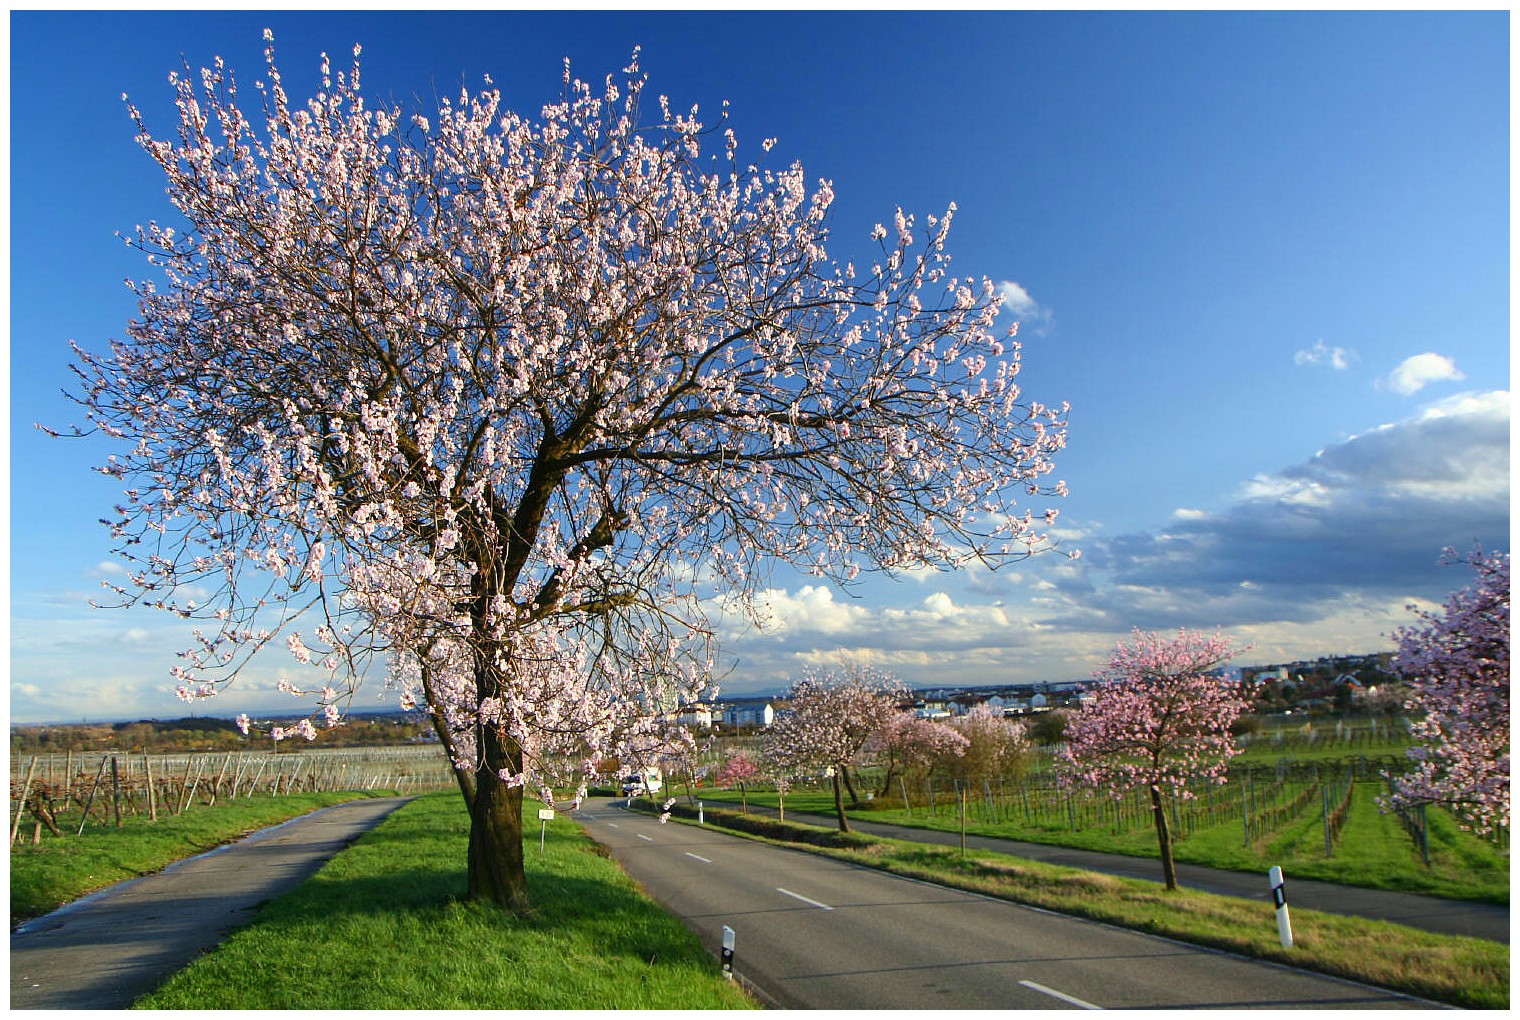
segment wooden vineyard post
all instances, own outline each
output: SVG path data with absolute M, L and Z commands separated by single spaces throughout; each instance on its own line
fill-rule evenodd
M 94 781 L 84 807 L 80 824 L 77 835 L 82 835 L 91 808 L 106 767 L 106 756 L 103 755 Z
M 10 840 L 13 845 L 16 840 L 22 814 L 30 790 L 37 764 L 37 759 L 34 754 L 31 761 L 23 786 L 21 798 L 16 807 L 15 816 L 11 829 Z
M 151 762 L 146 752 L 144 752 L 145 779 L 147 788 L 150 821 L 157 822 L 155 790 L 153 784 L 153 775 L 151 769 Z
M 182 796 L 177 814 L 182 814 L 187 807 L 193 797 L 200 780 L 201 768 L 204 760 L 196 757 L 195 766 L 196 764 L 194 780 L 190 781 L 189 770 L 189 763 L 187 759 L 185 792 Z
M 233 754 L 229 753 L 212 785 L 212 794 L 209 806 L 214 806 L 220 794 L 222 780 L 233 758 Z
M 244 799 L 251 799 L 258 782 L 262 775 L 268 762 L 268 758 L 263 758 L 260 762 L 257 772 L 250 782 L 247 792 Z
M 115 826 L 120 829 L 123 825 L 120 808 L 120 784 L 117 757 L 111 756 L 111 767 L 113 794 L 113 810 Z

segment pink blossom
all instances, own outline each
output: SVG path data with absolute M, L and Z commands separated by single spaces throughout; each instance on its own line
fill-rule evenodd
M 1482 834 L 1509 826 L 1509 645 L 1510 615 L 1508 554 L 1474 551 L 1465 559 L 1476 575 L 1476 583 L 1450 594 L 1439 614 L 1420 612 L 1421 623 L 1401 628 L 1395 636 L 1400 644 L 1394 666 L 1406 679 L 1411 693 L 1406 706 L 1414 715 L 1411 731 L 1420 744 L 1409 751 L 1415 768 L 1407 774 L 1393 777 L 1394 791 L 1384 806 L 1403 809 L 1423 804 L 1444 804 L 1453 810 L 1462 826 Z M 1454 550 L 1446 550 L 1446 562 L 1457 560 Z
M 1096 683 L 1085 688 L 1083 708 L 1072 717 L 1056 763 L 1066 783 L 1119 796 L 1135 788 L 1149 790 L 1167 889 L 1178 888 L 1164 798 L 1193 798 L 1192 784 L 1199 782 L 1223 783 L 1228 760 L 1238 752 L 1230 728 L 1246 706 L 1235 687 L 1209 672 L 1234 656 L 1229 640 L 1220 635 L 1209 636 L 1182 629 L 1173 637 L 1135 631 L 1132 644 L 1119 643 L 1105 668 L 1095 673 Z

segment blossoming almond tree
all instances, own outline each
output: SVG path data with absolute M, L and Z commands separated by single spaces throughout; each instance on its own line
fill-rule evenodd
M 747 814 L 747 785 L 760 779 L 763 774 L 760 767 L 747 752 L 741 750 L 729 756 L 716 771 L 712 777 L 719 787 L 727 789 L 736 786 L 741 790 L 741 810 Z
M 303 106 L 286 94 L 271 48 L 253 111 L 224 66 L 172 76 L 180 124 L 161 138 L 133 106 L 141 146 L 163 171 L 181 226 L 149 222 L 131 237 L 155 272 L 135 285 L 140 315 L 103 355 L 76 345 L 79 397 L 92 427 L 122 444 L 103 469 L 129 486 L 109 526 L 130 573 L 118 597 L 209 622 L 177 671 L 185 698 L 213 695 L 259 650 L 283 638 L 329 726 L 377 655 L 411 655 L 453 700 L 472 737 L 471 895 L 516 907 L 527 903 L 521 864 L 522 790 L 534 784 L 533 734 L 587 734 L 588 753 L 626 717 L 652 716 L 705 693 L 699 581 L 741 605 L 769 564 L 784 561 L 846 583 L 861 571 L 1019 557 L 1048 544 L 1039 529 L 1056 511 L 1019 508 L 1017 498 L 1063 493 L 1044 481 L 1064 440 L 1064 411 L 1025 399 L 1017 385 L 1018 344 L 993 332 L 1000 301 L 989 279 L 952 275 L 945 245 L 951 214 L 920 224 L 901 211 L 870 233 L 875 257 L 864 269 L 828 258 L 829 182 L 808 183 L 800 165 L 768 170 L 742 160 L 734 133 L 722 129 L 719 155 L 702 156 L 718 129 L 660 99 L 647 104 L 637 61 L 597 89 L 565 73 L 560 96 L 532 119 L 507 110 L 493 85 L 446 100 L 432 117 L 368 101 L 357 62 L 335 75 L 324 55 L 321 90 Z
M 950 720 L 949 724 L 965 741 L 964 751 L 944 760 L 948 771 L 960 783 L 971 786 L 987 784 L 992 780 L 1013 777 L 1020 774 L 1027 765 L 1032 748 L 1023 722 L 1007 717 L 980 703 L 962 717 Z
M 1229 758 L 1238 753 L 1230 728 L 1245 707 L 1236 690 L 1208 672 L 1234 656 L 1229 639 L 1219 635 L 1209 636 L 1183 629 L 1174 637 L 1135 631 L 1132 644 L 1119 643 L 1105 668 L 1093 674 L 1098 682 L 1087 689 L 1092 698 L 1070 721 L 1056 761 L 1065 782 L 1107 792 L 1116 798 L 1137 787 L 1149 791 L 1166 889 L 1178 889 L 1165 798 L 1192 798 L 1191 784 L 1203 781 L 1223 783 Z
M 907 711 L 896 713 L 868 742 L 865 750 L 887 764 L 878 796 L 888 796 L 893 778 L 904 784 L 904 806 L 908 807 L 905 777 L 927 771 L 942 760 L 951 760 L 964 754 L 969 743 L 965 736 L 949 726 Z
M 1401 628 L 1395 635 L 1399 643 L 1395 667 L 1406 679 L 1412 694 L 1405 706 L 1415 715 L 1411 731 L 1421 744 L 1409 751 L 1416 764 L 1413 772 L 1397 778 L 1388 805 L 1400 808 L 1433 803 L 1451 806 L 1463 826 L 1484 834 L 1509 825 L 1510 679 L 1509 554 L 1475 551 L 1465 558 L 1475 572 L 1475 583 L 1450 594 L 1439 614 L 1420 612 L 1421 623 Z M 1455 550 L 1446 550 L 1448 562 L 1456 559 Z
M 839 829 L 843 832 L 851 831 L 845 809 L 843 791 L 844 771 L 852 765 L 871 739 L 901 711 L 898 706 L 907 691 L 895 677 L 860 665 L 841 672 L 810 673 L 793 683 L 785 696 L 791 706 L 768 727 L 762 738 L 763 755 L 770 761 L 786 765 L 777 771 L 794 775 L 823 772 L 831 774 Z

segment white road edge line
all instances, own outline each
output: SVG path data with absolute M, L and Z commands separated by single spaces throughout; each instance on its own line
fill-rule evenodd
M 691 857 L 699 861 L 706 863 L 712 863 L 712 860 L 691 852 L 686 852 L 686 856 Z
M 637 834 L 638 838 L 645 840 L 653 842 L 654 840 L 650 837 L 641 833 Z
M 1029 980 L 1021 980 L 1018 984 L 1083 1009 L 1098 1010 L 1103 1008 Z
M 784 894 L 809 904 L 822 910 L 831 910 L 835 908 L 811 899 L 783 888 L 777 887 L 777 891 Z

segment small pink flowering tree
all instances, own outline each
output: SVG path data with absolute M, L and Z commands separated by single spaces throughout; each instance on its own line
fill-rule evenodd
M 713 775 L 714 780 L 719 787 L 729 789 L 737 786 L 741 793 L 741 810 L 747 814 L 747 785 L 761 778 L 763 774 L 760 766 L 744 751 L 738 751 L 728 757 Z
M 828 773 L 832 779 L 839 831 L 851 832 L 845 809 L 843 787 L 845 770 L 851 766 L 874 735 L 892 720 L 906 691 L 895 677 L 863 667 L 854 667 L 844 671 L 807 675 L 793 684 L 786 695 L 791 707 L 767 729 L 762 742 L 768 758 L 786 764 L 793 775 L 808 771 Z
M 1421 745 L 1410 750 L 1415 766 L 1412 772 L 1395 779 L 1395 789 L 1385 804 L 1399 809 L 1428 803 L 1451 806 L 1463 826 L 1481 834 L 1509 826 L 1510 678 L 1510 643 L 1509 554 L 1475 551 L 1465 558 L 1475 573 L 1474 583 L 1449 595 L 1440 613 L 1420 613 L 1421 623 L 1399 629 L 1395 669 L 1405 677 L 1410 693 L 1406 708 L 1415 714 L 1411 730 Z M 1447 550 L 1448 563 L 1456 558 L 1454 550 Z
M 1057 764 L 1066 783 L 1119 796 L 1138 787 L 1149 791 L 1166 889 L 1178 888 L 1165 798 L 1192 798 L 1191 784 L 1202 782 L 1224 783 L 1228 760 L 1238 752 L 1230 729 L 1245 707 L 1235 688 L 1207 673 L 1235 655 L 1227 638 L 1182 630 L 1175 637 L 1135 632 L 1132 644 L 1119 643 L 1105 668 L 1093 674 L 1098 682 L 1086 689 L 1091 698 L 1067 725 L 1065 746 L 1058 752 Z
M 909 711 L 899 711 L 869 741 L 865 750 L 887 766 L 878 795 L 888 795 L 893 778 L 897 778 L 904 786 L 904 805 L 907 809 L 906 778 L 926 773 L 938 763 L 963 755 L 969 743 L 965 736 L 945 724 L 921 717 Z
M 556 98 L 534 119 L 506 110 L 494 85 L 441 100 L 433 117 L 368 99 L 357 63 L 334 74 L 324 55 L 319 93 L 302 105 L 287 95 L 271 47 L 252 105 L 223 66 L 172 76 L 179 123 L 159 136 L 132 105 L 142 148 L 164 173 L 179 223 L 148 222 L 129 241 L 148 256 L 154 277 L 134 284 L 140 313 L 104 354 L 76 345 L 78 396 L 91 429 L 121 444 L 102 469 L 127 488 L 108 525 L 128 571 L 117 597 L 206 622 L 175 672 L 187 700 L 216 694 L 259 650 L 282 641 L 311 681 L 323 724 L 333 724 L 375 659 L 410 655 L 429 707 L 459 722 L 454 757 L 472 767 L 469 896 L 523 909 L 522 797 L 546 748 L 573 736 L 594 758 L 609 735 L 709 693 L 700 604 L 708 582 L 742 612 L 769 564 L 782 561 L 846 583 L 860 572 L 1022 557 L 1048 544 L 1041 529 L 1056 513 L 1017 507 L 1018 498 L 1064 493 L 1044 481 L 1065 438 L 1065 413 L 1020 394 L 1018 344 L 993 332 L 1001 301 L 990 279 L 952 274 L 945 246 L 951 213 L 919 223 L 901 211 L 873 230 L 865 266 L 829 258 L 830 183 L 744 160 L 733 132 L 646 96 L 637 61 L 598 88 L 565 75 Z

